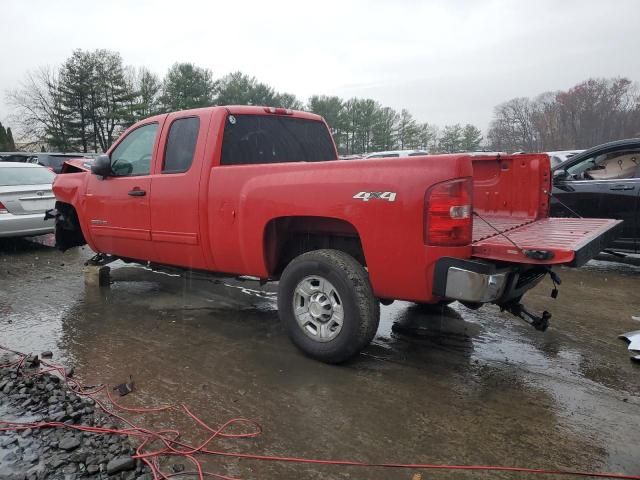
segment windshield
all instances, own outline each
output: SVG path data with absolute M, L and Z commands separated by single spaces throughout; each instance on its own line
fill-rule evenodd
M 39 167 L 34 167 L 32 168 L 0 168 L 0 186 L 36 185 L 41 184 L 51 184 L 56 175 L 45 168 Z

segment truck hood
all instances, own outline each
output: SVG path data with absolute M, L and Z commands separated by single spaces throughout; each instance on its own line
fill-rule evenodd
M 61 174 L 69 173 L 86 172 L 90 172 L 94 159 L 89 157 L 85 158 L 77 158 L 68 160 L 64 162 L 61 170 Z

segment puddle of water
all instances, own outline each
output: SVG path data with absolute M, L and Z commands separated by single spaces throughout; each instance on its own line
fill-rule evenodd
M 385 461 L 518 464 L 535 466 L 595 468 L 632 472 L 640 470 L 640 433 L 634 426 L 640 422 L 638 373 L 625 356 L 625 345 L 614 338 L 640 309 L 634 296 L 637 272 L 592 263 L 586 269 L 560 271 L 564 280 L 560 298 L 549 307 L 549 285 L 543 284 L 526 299 L 537 309 L 549 308 L 555 313 L 551 329 L 543 334 L 490 306 L 474 312 L 456 304 L 433 313 L 402 301 L 383 308 L 379 331 L 372 345 L 358 359 L 342 367 L 324 365 L 301 356 L 287 339 L 278 322 L 273 285 L 263 289 L 255 282 L 213 281 L 179 278 L 128 265 L 113 264 L 115 282 L 108 290 L 85 289 L 80 266 L 91 252 L 76 251 L 62 257 L 56 251 L 36 250 L 0 253 L 0 265 L 13 273 L 0 284 L 1 343 L 26 351 L 54 350 L 55 360 L 74 364 L 79 375 L 89 383 L 119 384 L 132 374 L 139 389 L 122 400 L 127 406 L 184 402 L 214 425 L 237 415 L 259 420 L 267 430 L 261 439 L 222 444 L 223 448 L 258 452 Z M 224 461 L 227 471 L 242 477 L 271 478 L 326 478 L 329 469 Z M 168 412 L 140 419 L 156 428 L 177 427 L 192 440 L 204 437 L 182 414 Z M 375 479 L 407 478 L 406 472 L 370 472 L 361 477 Z M 206 465 L 219 470 L 220 463 L 212 459 Z

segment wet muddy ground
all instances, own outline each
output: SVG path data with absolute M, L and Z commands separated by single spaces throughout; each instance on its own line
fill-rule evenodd
M 291 345 L 279 324 L 273 287 L 260 288 L 257 283 L 172 276 L 121 263 L 113 264 L 111 288 L 85 287 L 81 268 L 91 252 L 80 248 L 63 254 L 31 240 L 0 244 L 0 343 L 24 352 L 54 351 L 54 360 L 74 366 L 78 375 L 88 383 L 119 384 L 132 375 L 138 389 L 122 400 L 128 406 L 183 402 L 212 425 L 240 415 L 260 422 L 265 430 L 260 438 L 218 442 L 219 449 L 275 455 L 388 462 L 513 465 L 530 467 L 617 471 L 640 475 L 640 365 L 632 364 L 625 345 L 616 335 L 640 327 L 631 317 L 640 315 L 640 266 L 596 261 L 578 270 L 559 270 L 563 281 L 557 301 L 549 298 L 551 284 L 545 282 L 526 296 L 528 306 L 553 312 L 552 326 L 544 334 L 492 306 L 473 311 L 457 304 L 434 313 L 400 301 L 382 309 L 381 325 L 373 344 L 355 360 L 343 366 L 330 366 L 307 359 Z M 203 460 L 207 469 L 248 479 L 303 478 L 411 479 L 416 472 L 259 462 L 215 457 Z M 155 428 L 175 427 L 194 442 L 205 437 L 192 421 L 175 411 L 134 418 Z M 421 478 L 534 478 L 523 475 L 428 471 Z

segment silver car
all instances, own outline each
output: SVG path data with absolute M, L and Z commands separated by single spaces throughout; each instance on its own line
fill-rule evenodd
M 55 174 L 42 166 L 26 163 L 0 162 L 0 237 L 9 237 L 32 236 L 50 233 L 54 231 L 54 219 L 44 220 L 44 212 L 55 207 L 55 198 L 52 192 L 52 184 Z

